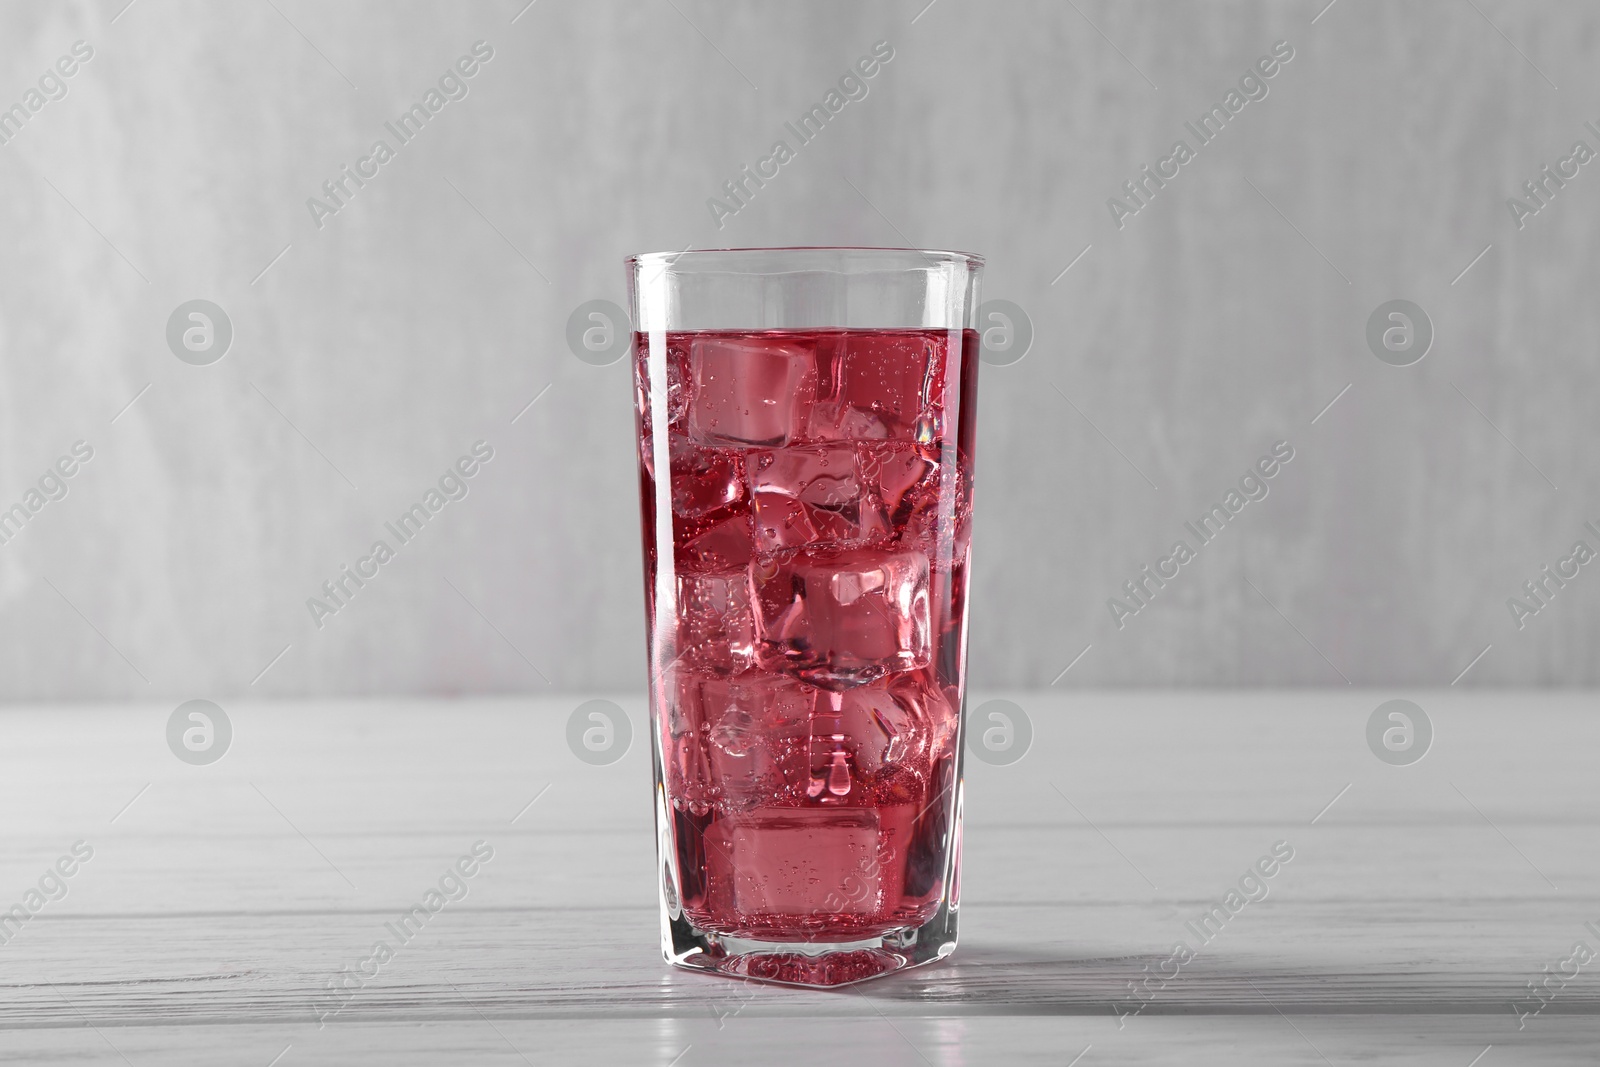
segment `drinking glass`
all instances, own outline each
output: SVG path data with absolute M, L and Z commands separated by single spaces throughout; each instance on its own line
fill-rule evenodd
M 674 965 L 789 984 L 837 985 L 944 958 L 955 948 L 959 905 L 965 635 L 979 338 L 974 328 L 982 258 L 958 252 L 865 248 L 772 248 L 641 254 L 629 259 L 663 952 Z

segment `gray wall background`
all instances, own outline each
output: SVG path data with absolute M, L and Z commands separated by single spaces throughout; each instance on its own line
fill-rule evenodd
M 1600 10 L 1589 4 L 1477 0 L 1244 3 L 713 3 L 706 0 L 435 4 L 115 1 L 0 7 L 0 105 L 15 102 L 79 38 L 95 55 L 0 153 L 0 500 L 9 507 L 79 438 L 95 456 L 0 554 L 0 699 L 602 690 L 644 685 L 642 603 L 628 367 L 580 363 L 563 340 L 568 314 L 586 299 L 623 300 L 621 257 L 635 250 L 836 243 L 959 248 L 988 256 L 985 295 L 1024 306 L 1037 335 L 1021 363 L 983 369 L 971 659 L 974 686 L 1446 684 L 1489 646 L 1459 684 L 1580 685 L 1599 680 L 1600 566 L 1588 567 L 1519 631 L 1505 601 L 1600 522 L 1595 421 L 1600 164 L 1586 166 L 1519 232 L 1505 200 L 1600 122 Z M 1148 608 L 1118 631 L 1105 603 L 1279 439 L 1296 459 Z M 472 487 L 319 631 L 304 605 L 479 438 L 496 450 Z M 881 39 L 896 57 L 797 159 L 719 232 L 704 202 Z M 495 54 L 456 100 L 320 230 L 304 204 L 480 38 Z M 1120 231 L 1105 204 L 1280 39 L 1296 56 L 1213 143 Z M 1363 340 L 1368 314 L 1394 297 L 1421 304 L 1437 331 L 1428 357 L 1405 369 L 1380 364 Z M 179 362 L 163 337 L 172 309 L 197 297 L 224 307 L 236 333 L 225 359 L 204 368 Z

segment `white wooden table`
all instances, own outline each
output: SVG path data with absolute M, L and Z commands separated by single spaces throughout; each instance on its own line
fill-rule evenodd
M 0 910 L 18 903 L 79 840 L 94 850 L 50 901 L 0 945 L 0 1061 L 114 1064 L 561 1063 L 1055 1064 L 1384 1062 L 1453 1067 L 1600 1062 L 1600 959 L 1581 969 L 1538 1014 L 1519 1020 L 1512 1003 L 1536 1007 L 1526 987 L 1600 930 L 1600 722 L 1593 694 L 1338 691 L 1277 693 L 1005 694 L 1030 712 L 1037 736 L 1026 759 L 1002 768 L 969 760 L 961 948 L 949 963 L 833 992 L 776 988 L 668 970 L 659 959 L 643 698 L 617 697 L 634 718 L 633 747 L 613 766 L 585 766 L 565 746 L 566 717 L 583 698 L 226 706 L 236 732 L 225 759 L 204 768 L 181 763 L 165 746 L 170 705 L 0 709 Z M 316 998 L 480 839 L 495 850 L 451 901 L 320 1026 Z M 1279 840 L 1295 855 L 1138 1014 L 1119 1020 L 1112 1004 L 1134 1004 L 1127 983 L 1159 969 L 1193 921 Z M 1364 740 L 1368 714 L 1394 695 L 1417 700 L 1437 730 L 1427 758 L 1405 768 L 1380 763 Z

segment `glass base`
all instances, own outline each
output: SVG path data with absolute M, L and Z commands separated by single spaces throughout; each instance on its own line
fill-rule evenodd
M 663 955 L 669 964 L 693 970 L 777 984 L 806 987 L 831 987 L 854 983 L 942 960 L 955 950 L 957 941 L 957 912 L 946 899 L 932 918 L 919 927 L 902 927 L 868 939 L 834 942 L 778 942 L 739 938 L 698 929 L 682 915 L 663 914 Z

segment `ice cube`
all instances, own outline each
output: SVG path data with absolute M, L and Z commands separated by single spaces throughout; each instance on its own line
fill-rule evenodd
M 935 671 L 931 669 L 923 669 L 898 675 L 890 681 L 889 687 L 898 704 L 908 709 L 914 717 L 928 732 L 930 751 L 937 752 L 953 745 L 958 725 L 959 692 L 954 686 L 942 686 Z
M 705 730 L 700 710 L 699 679 L 686 673 L 669 675 L 661 688 L 666 707 L 661 720 L 663 768 L 668 799 L 676 811 L 692 810 L 697 814 L 708 813 L 717 795 L 707 761 Z
M 931 593 L 934 624 L 937 628 L 935 668 L 943 678 L 957 678 L 964 676 L 964 646 L 965 603 L 967 595 L 966 572 L 966 556 L 956 556 L 949 568 L 936 572 Z
M 846 335 L 847 346 L 843 361 L 839 400 L 857 410 L 869 410 L 886 421 L 897 434 L 912 427 L 932 402 L 932 389 L 939 370 L 940 340 L 929 334 L 903 332 L 885 333 L 862 332 Z
M 869 777 L 876 775 L 887 766 L 919 764 L 927 752 L 933 727 L 918 691 L 875 685 L 842 693 L 839 723 L 858 774 Z
M 763 552 L 811 546 L 860 544 L 886 535 L 888 529 L 883 507 L 863 481 L 855 449 L 847 444 L 788 448 L 780 451 L 753 450 L 746 457 L 746 469 L 749 476 L 756 548 Z
M 838 550 L 800 551 L 791 556 L 755 562 L 751 568 L 756 611 L 757 661 L 764 669 L 786 672 L 823 688 L 839 690 L 871 682 L 891 673 L 927 666 L 931 654 L 928 557 L 919 550 L 885 551 L 861 548 Z
M 754 554 L 749 515 L 736 514 L 717 522 L 679 544 L 675 550 L 675 560 L 680 571 L 723 571 L 747 565 Z
M 837 401 L 828 401 L 813 405 L 808 424 L 808 437 L 817 440 L 856 441 L 861 440 L 883 440 L 891 437 L 891 430 L 887 422 L 869 410 L 858 409 Z
M 673 512 L 677 517 L 697 519 L 724 508 L 735 506 L 745 499 L 746 491 L 743 455 L 736 452 L 685 446 L 673 449 L 671 487 Z
M 891 514 L 896 522 L 900 543 L 921 548 L 933 558 L 941 558 L 941 539 L 950 539 L 948 549 L 956 560 L 965 559 L 970 547 L 972 502 L 971 479 L 955 463 L 954 448 L 945 450 L 945 460 L 927 480 L 911 487 Z M 948 486 L 955 487 L 948 501 L 943 496 Z
M 688 365 L 688 343 L 678 335 L 669 335 L 665 354 L 666 408 L 669 436 L 675 438 L 683 434 L 689 399 L 685 383 Z M 634 366 L 636 414 L 642 463 L 653 478 L 655 474 L 653 450 L 654 417 L 651 402 L 651 377 L 649 363 L 649 347 L 640 334 L 634 334 Z
M 691 344 L 688 434 L 702 445 L 738 447 L 786 445 L 803 432 L 803 416 L 814 400 L 816 383 L 815 355 L 809 347 L 758 336 L 741 337 L 695 336 Z
M 889 521 L 897 528 L 903 527 L 918 509 L 937 505 L 940 482 L 938 465 L 913 446 L 897 444 L 858 445 L 861 476 L 885 511 Z
M 932 762 L 930 777 L 925 789 L 925 798 L 918 807 L 916 820 L 905 835 L 908 845 L 905 851 L 904 892 L 911 897 L 932 898 L 941 887 L 946 870 L 951 869 L 957 880 L 951 888 L 952 899 L 959 899 L 960 823 L 952 824 L 951 815 L 958 802 L 956 779 L 957 754 L 952 750 L 941 750 Z
M 687 572 L 678 574 L 678 644 L 675 653 L 679 665 L 718 675 L 738 674 L 753 665 L 753 624 L 747 571 L 740 570 L 706 573 Z
M 667 408 L 670 427 L 677 433 L 682 433 L 690 399 L 690 392 L 687 386 L 690 363 L 690 346 L 682 335 L 669 335 L 666 360 Z
M 728 810 L 739 810 L 797 799 L 803 795 L 807 777 L 806 750 L 813 691 L 790 679 L 757 674 L 725 679 L 706 678 L 699 685 L 699 709 L 707 726 L 709 767 L 722 792 Z
M 748 921 L 781 917 L 864 916 L 876 914 L 884 901 L 897 898 L 902 879 L 899 869 L 879 863 L 881 828 L 876 809 L 835 807 L 758 812 L 718 819 L 707 831 L 707 897 L 712 906 L 734 911 Z
M 886 331 L 853 331 L 844 335 L 844 353 L 838 358 L 836 375 L 813 413 L 810 430 L 814 437 L 829 440 L 914 439 L 918 419 L 936 407 L 938 386 L 942 378 L 943 335 L 928 332 Z

